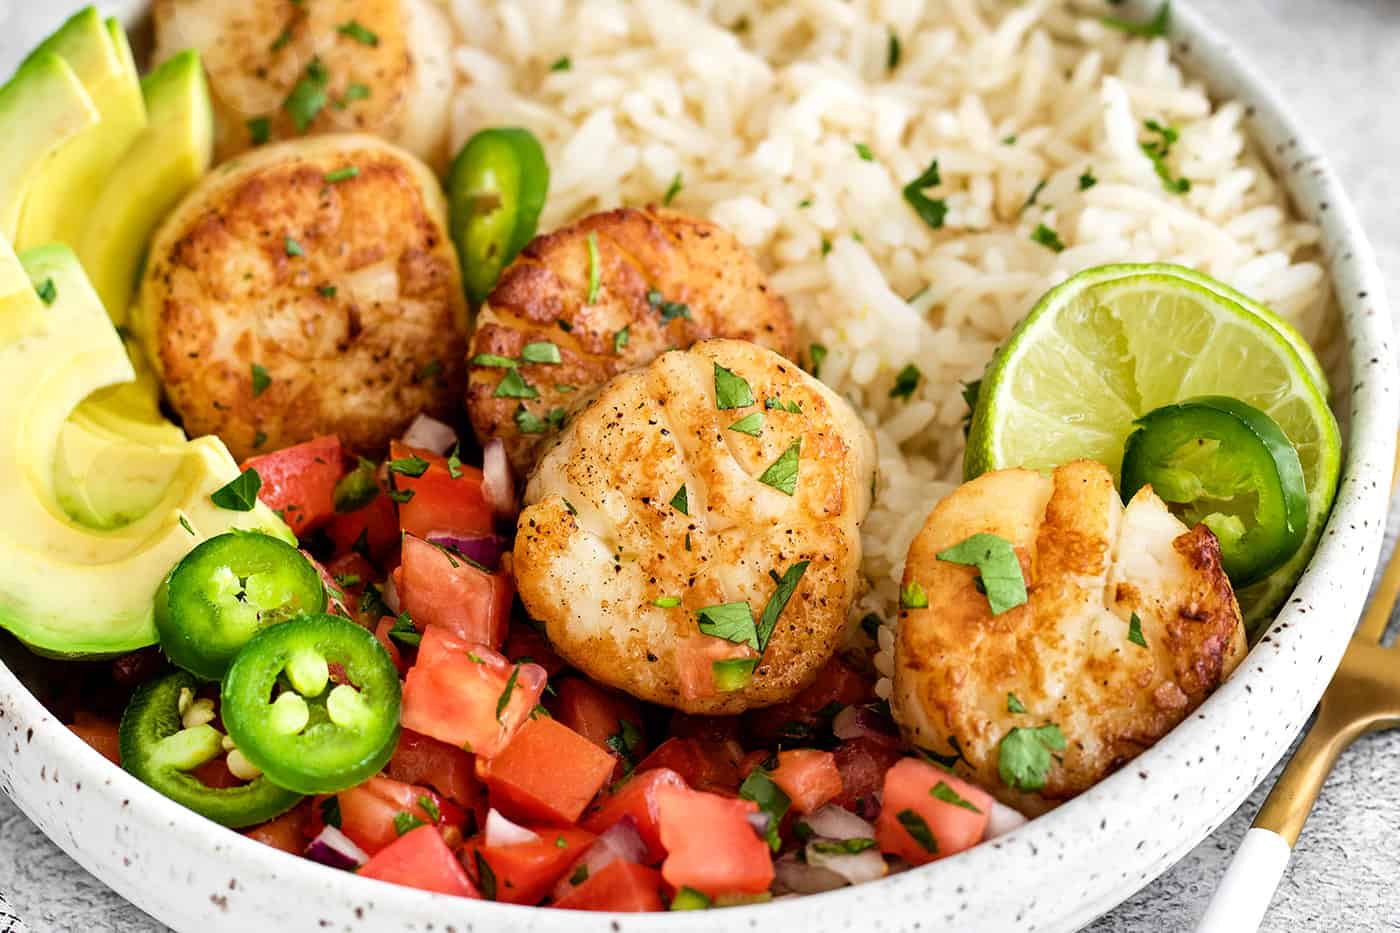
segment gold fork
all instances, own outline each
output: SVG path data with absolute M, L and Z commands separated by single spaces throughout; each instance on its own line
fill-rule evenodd
M 1337 758 L 1355 739 L 1369 732 L 1400 726 L 1400 645 L 1386 649 L 1379 644 L 1400 593 L 1400 547 L 1396 548 L 1331 683 L 1319 703 L 1316 719 L 1261 808 L 1209 904 L 1196 933 L 1244 933 L 1258 929 L 1286 867 L 1294 845 Z M 1391 493 L 1400 477 L 1400 455 L 1398 451 Z

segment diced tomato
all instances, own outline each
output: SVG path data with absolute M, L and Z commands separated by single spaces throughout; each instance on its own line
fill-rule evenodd
M 364 591 L 367 584 L 376 578 L 376 573 L 372 564 L 359 553 L 351 552 L 334 557 L 325 566 L 335 585 L 349 597 L 356 597 Z
M 600 835 L 627 815 L 635 822 L 639 834 L 647 846 L 647 863 L 659 864 L 667 852 L 661 840 L 657 796 L 662 788 L 687 788 L 684 779 L 676 772 L 665 768 L 636 772 L 627 782 L 600 801 L 598 805 L 581 823 L 584 828 Z
M 75 721 L 68 726 L 70 730 L 100 754 L 115 764 L 120 764 L 120 747 L 117 723 L 80 711 L 74 716 Z
M 649 754 L 637 767 L 638 772 L 658 768 L 667 768 L 676 772 L 692 787 L 698 790 L 715 791 L 735 795 L 742 780 L 740 766 L 745 754 L 742 747 L 734 740 L 723 742 L 710 740 L 673 738 L 665 741 Z
M 225 757 L 220 756 L 205 762 L 188 772 L 202 783 L 211 788 L 224 789 L 237 787 L 247 783 L 241 779 L 233 775 L 227 766 L 227 762 Z
M 833 802 L 867 819 L 874 819 L 879 809 L 876 794 L 883 786 L 886 772 L 902 757 L 894 738 L 887 741 L 865 737 L 844 741 L 834 752 L 834 760 L 842 779 L 843 789 Z
M 664 910 L 661 892 L 664 882 L 662 875 L 654 869 L 621 860 L 615 860 L 554 904 L 555 908 L 615 912 L 649 912 Z
M 748 646 L 734 643 L 722 638 L 702 634 L 690 636 L 677 642 L 674 654 L 680 690 L 683 697 L 691 700 L 711 697 L 716 694 L 712 664 L 717 661 L 757 656 Z
M 412 830 L 394 841 L 373 856 L 357 873 L 361 876 L 435 892 L 479 899 L 479 892 L 437 829 L 431 826 L 423 826 Z
M 334 515 L 333 497 L 335 486 L 345 473 L 345 463 L 339 438 L 333 436 L 317 438 L 276 452 L 250 458 L 243 465 L 243 469 L 255 469 L 262 480 L 258 498 L 272 509 L 281 513 L 291 530 L 299 536 L 323 524 Z
M 484 790 L 476 776 L 473 757 L 461 749 L 404 728 L 401 732 L 396 750 L 385 768 L 385 774 L 392 779 L 409 784 L 426 785 L 460 805 L 484 818 Z
M 435 625 L 464 640 L 499 648 L 504 641 L 514 594 L 513 580 L 507 572 L 486 573 L 459 557 L 409 534 L 404 540 L 401 566 L 395 577 L 401 605 L 419 627 Z
M 547 678 L 544 669 L 534 664 L 512 665 L 505 657 L 483 645 L 469 643 L 431 625 L 423 633 L 416 662 L 410 670 L 403 689 L 401 719 L 403 726 L 487 758 L 498 754 L 530 716 L 543 691 Z
M 395 822 L 399 814 L 407 813 L 428 824 L 461 827 L 466 815 L 462 809 L 428 788 L 376 776 L 357 786 L 337 793 L 341 821 L 340 829 L 371 856 L 400 837 Z M 439 819 L 433 820 L 431 812 L 435 808 Z
M 769 845 L 759 837 L 747 817 L 758 812 L 758 805 L 751 801 L 673 787 L 663 787 L 657 791 L 660 835 L 668 854 L 661 868 L 665 880 L 674 888 L 691 887 L 712 897 L 726 894 L 745 893 L 757 894 L 768 890 L 775 876 Z
M 412 497 L 399 504 L 400 529 L 421 539 L 437 533 L 468 537 L 494 533 L 494 516 L 482 490 L 483 475 L 481 470 L 470 466 L 457 467 L 458 478 L 454 479 L 446 459 L 429 451 L 413 448 L 396 441 L 391 443 L 391 460 L 418 456 L 429 463 L 428 469 L 418 478 L 397 474 L 392 478 L 399 491 L 412 491 Z
M 987 792 L 926 762 L 904 757 L 885 776 L 882 808 L 876 823 L 876 838 L 882 852 L 899 856 L 911 864 L 919 865 L 963 851 L 979 843 L 985 833 L 993 798 Z M 922 830 L 927 828 L 930 838 L 919 840 Z
M 545 669 L 551 679 L 567 667 L 567 663 L 555 653 L 547 638 L 528 623 L 516 621 L 509 624 L 507 638 L 502 652 L 513 661 L 530 661 L 538 664 Z
M 675 712 L 670 718 L 666 731 L 668 737 L 690 738 L 725 743 L 734 742 L 744 746 L 745 740 L 743 718 L 734 716 L 704 716 Z
M 781 740 L 789 743 L 800 740 L 829 725 L 831 717 L 837 707 L 862 704 L 873 700 L 873 682 L 836 657 L 819 670 L 813 682 L 793 699 L 749 714 L 747 718 L 754 737 L 765 744 Z
M 509 903 L 531 905 L 539 903 L 558 881 L 568 867 L 587 850 L 596 837 L 591 833 L 571 828 L 561 829 L 542 828 L 537 830 L 541 837 L 539 841 L 492 847 L 486 846 L 484 836 L 478 836 L 468 841 L 462 852 L 462 860 L 481 888 L 489 888 L 489 883 L 483 883 L 478 858 L 486 862 L 495 880 L 495 899 Z
M 367 550 L 370 557 L 387 565 L 393 563 L 392 557 L 398 548 L 400 533 L 397 511 L 385 488 L 381 485 L 380 493 L 364 507 L 354 511 L 334 515 L 326 525 L 326 532 L 337 555 L 353 553 L 357 546 Z
M 385 649 L 401 675 L 407 671 L 409 666 L 402 653 L 397 642 L 389 636 L 389 632 L 393 629 L 395 622 L 394 618 L 386 616 L 380 619 L 375 628 L 375 637 Z
M 782 750 L 778 755 L 778 767 L 772 771 L 770 777 L 790 799 L 794 810 L 799 813 L 811 813 L 841 794 L 843 790 L 843 783 L 833 753 L 811 749 Z
M 302 803 L 277 818 L 246 830 L 244 834 L 253 839 L 280 850 L 297 855 L 301 855 L 313 837 L 307 833 L 309 822 L 309 805 Z
M 610 778 L 615 764 L 613 756 L 554 718 L 542 716 L 526 722 L 502 751 L 482 765 L 482 776 L 489 790 L 492 804 L 509 817 L 558 825 L 574 823 Z
M 557 695 L 553 704 L 554 715 L 561 722 L 618 759 L 614 777 L 620 777 L 623 766 L 634 767 L 643 756 L 646 748 L 641 709 L 635 700 L 625 695 L 604 689 L 581 677 L 569 677 L 556 682 Z M 631 727 L 624 729 L 623 722 Z

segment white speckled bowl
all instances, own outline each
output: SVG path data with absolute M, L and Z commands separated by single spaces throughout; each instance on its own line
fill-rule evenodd
M 641 931 L 775 928 L 825 930 L 1071 930 L 1112 907 L 1167 868 L 1233 811 L 1288 747 L 1331 677 L 1360 612 L 1381 544 L 1396 433 L 1396 377 L 1390 320 L 1372 253 L 1337 180 L 1314 145 L 1295 126 L 1261 80 L 1190 9 L 1176 5 L 1172 34 L 1176 55 L 1222 95 L 1249 104 L 1249 123 L 1304 214 L 1317 222 L 1343 314 L 1347 359 L 1332 373 L 1349 427 L 1349 448 L 1337 502 L 1322 544 L 1288 605 L 1234 676 L 1199 711 L 1152 749 L 1080 798 L 994 842 L 922 869 L 844 891 L 716 914 L 638 915 L 584 914 L 461 900 L 360 879 L 269 849 L 184 810 L 107 763 L 47 712 L 10 669 L 0 665 L 0 786 L 63 850 L 125 897 L 174 928 L 204 932 L 249 930 L 504 931 Z

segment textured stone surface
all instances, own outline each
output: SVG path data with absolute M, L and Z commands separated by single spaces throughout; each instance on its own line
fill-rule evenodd
M 1290 107 L 1331 158 L 1356 205 L 1385 270 L 1392 299 L 1400 298 L 1400 178 L 1393 164 L 1400 137 L 1395 93 L 1400 76 L 1400 4 L 1385 0 L 1198 0 L 1197 6 L 1225 31 L 1290 103 Z M 1400 731 L 1363 738 L 1341 761 L 1324 789 L 1263 927 L 1271 933 L 1349 930 L 1400 930 L 1400 848 L 1394 835 L 1400 819 Z M 31 930 L 148 931 L 161 926 L 107 890 L 45 839 L 6 799 L 0 797 L 0 887 Z M 1173 933 L 1190 930 L 1272 781 L 1272 777 L 1213 835 L 1152 884 L 1089 928 L 1094 933 Z M 81 5 L 75 0 L 0 0 L 0 70 L 6 70 L 65 10 Z M 1393 545 L 1399 520 L 1393 510 L 1389 538 Z

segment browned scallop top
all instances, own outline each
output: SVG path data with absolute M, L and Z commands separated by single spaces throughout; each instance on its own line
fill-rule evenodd
M 522 364 L 516 372 L 525 385 L 500 387 L 509 370 L 485 365 L 471 365 L 467 401 L 473 427 L 482 441 L 501 437 L 518 476 L 534 465 L 540 442 L 548 437 L 563 415 L 614 375 L 646 364 L 667 349 L 685 348 L 702 339 L 721 337 L 751 341 L 789 357 L 795 353 L 794 327 L 784 301 L 772 292 L 754 258 L 730 233 L 708 222 L 667 210 L 626 208 L 592 215 L 532 241 L 504 273 L 480 315 L 470 354 L 518 358 L 527 343 L 549 342 L 558 347 L 561 363 Z
M 444 226 L 445 209 L 435 178 L 418 160 L 384 143 L 363 136 L 328 136 L 269 147 L 215 171 L 170 217 L 155 238 L 135 325 L 189 434 L 218 434 L 237 458 L 334 433 L 352 449 L 379 451 L 422 410 L 444 416 L 453 410 L 464 380 L 466 313 L 455 256 Z

